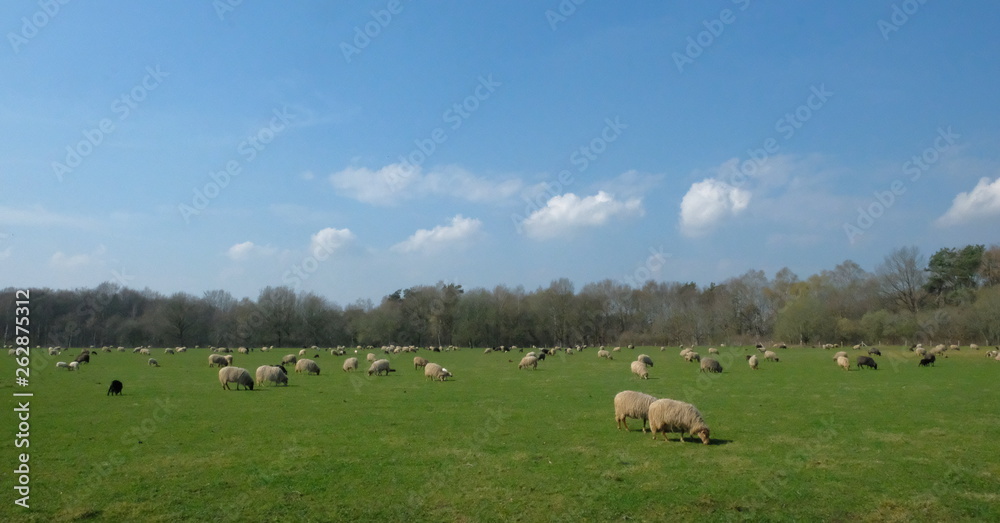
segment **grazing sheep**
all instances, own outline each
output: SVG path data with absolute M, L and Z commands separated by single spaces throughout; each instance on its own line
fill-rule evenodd
M 749 355 L 748 354 L 747 359 L 749 365 L 752 369 L 757 370 L 758 368 L 758 363 L 759 363 L 756 355 Z
M 269 381 L 276 385 L 281 384 L 288 385 L 288 378 L 287 373 L 282 366 L 266 365 L 257 368 L 255 373 L 257 385 L 262 385 L 266 382 Z
M 311 374 L 320 375 L 320 369 L 314 360 L 308 359 L 301 359 L 296 362 L 295 369 L 296 373 L 304 372 L 307 374 Z
M 856 364 L 859 370 L 865 367 L 869 367 L 877 371 L 877 364 L 874 359 L 868 356 L 858 356 L 856 360 Z
M 244 368 L 229 366 L 219 369 L 219 380 L 225 390 L 231 390 L 228 384 L 234 382 L 237 384 L 237 391 L 241 384 L 247 390 L 253 390 L 254 382 L 249 372 Z
M 298 358 L 293 354 L 287 354 L 282 358 L 281 363 L 284 364 L 296 364 Z
M 719 350 L 717 348 L 711 347 L 708 349 L 708 353 L 711 354 L 719 354 Z
M 534 370 L 537 370 L 537 365 L 538 359 L 533 356 L 526 356 L 521 359 L 518 366 L 518 369 L 525 369 L 530 367 Z
M 597 352 L 598 358 L 614 359 L 611 355 L 611 354 L 606 350 L 602 349 Z
M 175 350 L 171 348 L 165 348 L 164 351 L 165 354 L 171 355 L 175 354 Z
M 990 350 L 992 351 L 988 351 L 985 355 L 987 359 L 993 358 L 997 356 L 998 352 L 999 351 Z
M 220 367 L 224 367 L 229 365 L 229 364 L 225 357 L 221 355 L 217 354 L 210 354 L 208 359 L 209 363 L 209 367 L 212 367 L 216 365 Z
M 63 362 L 61 361 L 56 363 L 56 367 L 59 368 L 67 368 L 70 366 L 65 362 Z
M 842 356 L 837 358 L 837 364 L 846 371 L 847 370 L 849 370 L 850 362 L 849 364 L 849 360 L 846 356 Z
M 241 354 L 249 354 L 249 349 L 246 347 L 238 347 L 237 352 Z
M 122 381 L 117 380 L 113 380 L 110 385 L 108 390 L 107 395 L 121 395 L 123 387 Z
M 705 358 L 700 361 L 700 372 L 720 373 L 724 370 L 720 363 L 716 360 L 712 358 Z
M 875 355 L 880 356 L 882 355 L 879 349 L 874 347 L 873 347 L 868 350 L 868 354 L 871 355 Z
M 848 355 L 846 351 L 840 351 L 836 353 L 835 353 L 832 359 L 835 361 L 839 359 L 841 357 L 847 357 Z
M 426 367 L 427 366 L 429 362 L 424 358 L 417 356 L 413 359 L 415 370 L 422 367 Z
M 82 352 L 76 357 L 74 361 L 78 363 L 89 363 L 90 361 L 90 355 L 89 351 L 85 350 Z
M 159 364 L 157 360 L 153 358 L 149 358 L 147 364 L 150 366 L 159 367 Z
M 428 362 L 425 367 L 425 372 L 424 370 L 425 377 L 439 381 L 445 381 L 449 377 L 454 377 L 451 373 L 440 365 L 435 363 Z
M 358 369 L 358 358 L 352 357 L 345 360 L 343 366 L 343 370 L 346 372 L 353 371 Z
M 689 351 L 684 355 L 685 361 L 690 362 L 701 361 L 701 357 L 698 353 L 693 351 Z
M 625 430 L 629 430 L 626 419 L 630 418 L 642 420 L 642 430 L 645 434 L 648 420 L 649 406 L 658 399 L 648 394 L 629 390 L 620 392 L 614 397 L 615 420 L 619 431 L 624 426 Z
M 619 346 L 617 346 L 612 349 L 612 352 L 619 352 L 621 351 L 621 347 Z
M 764 356 L 767 360 L 775 362 L 779 362 L 780 361 L 776 353 L 772 351 L 768 350 L 764 352 Z
M 141 348 L 143 349 L 139 349 L 139 354 L 143 355 L 147 355 L 147 356 L 151 355 L 151 352 L 146 348 Z
M 71 362 L 69 362 L 68 367 L 68 371 L 73 371 L 78 370 L 79 366 L 79 362 L 75 361 Z
M 654 367 L 653 363 L 651 359 L 648 355 L 644 354 L 641 354 L 637 356 L 637 361 L 640 361 L 644 363 L 649 367 Z
M 918 365 L 919 366 L 933 366 L 936 359 L 934 354 L 930 354 L 922 357 Z
M 969 345 L 969 349 L 972 350 L 979 350 L 980 348 L 978 345 L 973 343 Z
M 916 354 L 923 357 L 927 354 L 927 350 L 925 348 L 921 347 L 916 347 L 914 350 L 915 354 Z
M 636 375 L 641 379 L 648 379 L 648 372 L 647 367 L 645 363 L 641 361 L 632 361 L 631 364 L 631 369 L 632 373 Z
M 650 404 L 648 414 L 650 426 L 655 441 L 657 433 L 662 431 L 664 435 L 664 441 L 668 440 L 667 433 L 678 432 L 680 436 L 680 441 L 684 442 L 684 434 L 697 435 L 706 446 L 710 443 L 710 431 L 698 409 L 694 405 L 671 399 L 658 399 Z
M 396 370 L 390 368 L 390 364 L 389 360 L 385 359 L 379 359 L 374 361 L 368 370 L 368 375 L 380 375 L 383 371 L 387 377 L 389 372 L 395 372 Z
M 376 356 L 372 353 L 368 353 L 367 356 L 367 361 L 369 362 L 373 362 L 376 360 Z

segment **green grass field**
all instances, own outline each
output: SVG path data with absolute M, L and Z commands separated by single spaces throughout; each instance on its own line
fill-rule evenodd
M 429 382 L 412 365 L 413 353 L 389 356 L 398 371 L 386 377 L 367 377 L 363 350 L 360 373 L 344 374 L 341 358 L 320 351 L 321 376 L 291 375 L 288 388 L 264 386 L 251 391 L 223 391 L 203 349 L 174 355 L 152 350 L 162 367 L 147 367 L 147 357 L 129 353 L 99 353 L 77 373 L 55 368 L 54 361 L 37 353 L 31 377 L 30 510 L 15 506 L 16 430 L 13 357 L 0 358 L 3 441 L 0 460 L 5 471 L 0 521 L 577 521 L 832 520 L 907 521 L 1000 520 L 1000 364 L 967 349 L 940 359 L 934 368 L 918 368 L 916 356 L 900 348 L 884 349 L 877 371 L 841 370 L 824 349 L 779 349 L 780 363 L 762 361 L 760 371 L 751 370 L 743 359 L 752 349 L 722 347 L 723 374 L 707 376 L 678 356 L 678 349 L 641 348 L 616 354 L 615 362 L 597 358 L 595 350 L 547 358 L 536 371 L 517 370 L 518 352 L 485 354 L 479 349 L 419 354 L 448 368 L 456 376 L 451 382 Z M 713 444 L 654 440 L 630 419 L 631 432 L 615 430 L 612 398 L 628 388 L 697 404 L 712 430 Z M 252 371 L 295 350 L 235 355 L 235 365 Z M 628 364 L 642 351 L 654 358 L 649 381 L 634 378 Z M 105 396 L 112 378 L 125 382 L 122 397 Z M 55 360 L 69 361 L 81 351 L 74 348 Z

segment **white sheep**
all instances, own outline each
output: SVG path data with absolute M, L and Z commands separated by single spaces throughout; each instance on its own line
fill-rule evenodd
M 165 354 L 171 355 L 175 354 L 175 350 L 171 348 L 165 348 L 164 351 Z
M 979 350 L 980 348 L 978 344 L 977 344 L 974 343 L 969 345 L 969 349 L 972 350 Z
M 73 361 L 68 363 L 68 370 L 70 371 L 74 371 L 78 370 L 79 366 L 79 362 L 75 361 Z
M 719 354 L 719 350 L 717 348 L 711 347 L 708 349 L 708 353 L 711 354 Z
M 368 370 L 368 375 L 380 375 L 384 372 L 387 377 L 389 372 L 395 372 L 395 369 L 391 369 L 390 361 L 386 359 L 378 359 L 372 363 Z
M 710 431 L 701 414 L 695 406 L 687 403 L 671 399 L 658 399 L 650 404 L 648 414 L 650 426 L 655 441 L 657 433 L 664 432 L 664 441 L 667 441 L 667 433 L 678 432 L 680 435 L 680 441 L 684 442 L 684 433 L 696 435 L 701 439 L 702 443 L 708 445 L 710 441 Z
M 631 369 L 632 373 L 636 375 L 641 379 L 648 379 L 648 372 L 647 367 L 645 363 L 641 361 L 632 361 L 631 364 Z
M 66 361 L 65 363 L 61 361 L 56 363 L 56 367 L 59 368 L 69 368 L 69 366 Z
M 518 366 L 518 369 L 522 369 L 531 368 L 537 370 L 538 358 L 533 356 L 526 356 L 521 359 Z
M 657 398 L 644 393 L 629 390 L 618 393 L 614 398 L 615 418 L 618 429 L 621 430 L 622 426 L 628 431 L 626 418 L 641 419 L 643 432 L 645 433 L 648 416 L 649 407 Z
M 700 356 L 701 355 L 696 352 L 692 351 L 688 351 L 684 356 L 685 360 L 688 362 L 702 361 Z
M 210 354 L 208 358 L 209 366 L 210 367 L 216 366 L 223 367 L 227 366 L 229 364 L 225 357 L 221 355 L 217 354 Z
M 286 354 L 282 359 L 281 363 L 284 364 L 294 364 L 298 361 L 296 355 L 292 354 Z
M 238 367 L 227 366 L 219 369 L 219 380 L 225 390 L 231 390 L 228 383 L 237 383 L 237 391 L 241 385 L 248 390 L 253 390 L 254 384 L 254 380 L 246 369 Z
M 654 366 L 652 360 L 648 355 L 644 354 L 641 354 L 637 356 L 637 361 L 640 361 L 644 363 L 649 367 L 653 367 Z
M 354 357 L 350 357 L 345 360 L 343 366 L 343 370 L 346 372 L 353 371 L 358 369 L 358 358 Z
M 768 350 L 764 352 L 764 357 L 770 361 L 772 361 L 776 362 L 780 361 L 776 353 L 772 351 Z
M 304 372 L 307 374 L 313 374 L 320 375 L 320 369 L 318 365 L 314 360 L 308 359 L 301 359 L 296 362 L 295 368 L 295 372 L 300 373 Z
M 839 351 L 833 355 L 832 359 L 835 361 L 839 358 L 842 357 L 847 357 L 848 355 L 846 351 Z
M 444 381 L 449 377 L 454 377 L 451 373 L 440 365 L 436 363 L 428 362 L 424 368 L 425 370 L 425 377 L 429 378 L 433 380 Z
M 614 359 L 611 355 L 611 354 L 606 350 L 602 349 L 597 352 L 598 358 Z
M 299 356 L 300 358 L 306 355 L 306 349 L 301 349 L 298 354 L 298 358 Z
M 757 370 L 758 368 L 758 359 L 756 355 L 748 355 L 747 360 L 749 365 L 752 369 Z
M 288 385 L 288 377 L 286 372 L 282 366 L 265 365 L 257 368 L 255 373 L 256 377 L 256 384 L 261 385 L 268 381 L 272 382 L 276 385 L 281 384 Z
M 845 370 L 849 370 L 850 363 L 848 358 L 846 356 L 842 356 L 838 358 L 837 359 L 837 365 L 838 365 Z
M 159 364 L 157 360 L 153 358 L 149 358 L 147 362 L 148 365 L 150 366 L 159 367 Z
M 151 355 L 149 349 L 143 348 L 139 350 L 139 354 L 143 355 L 147 355 L 147 356 Z

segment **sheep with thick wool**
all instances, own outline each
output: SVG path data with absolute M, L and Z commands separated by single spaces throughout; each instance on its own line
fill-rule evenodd
M 649 405 L 648 417 L 654 441 L 658 432 L 664 432 L 664 441 L 667 441 L 667 433 L 677 432 L 680 434 L 680 441 L 684 441 L 684 433 L 698 436 L 705 445 L 710 444 L 710 430 L 697 408 L 691 404 L 667 398 L 654 401 Z
M 147 362 L 148 365 L 151 366 L 158 367 L 160 366 L 157 360 L 153 358 L 149 358 Z
M 619 431 L 624 426 L 625 430 L 629 430 L 627 423 L 626 418 L 638 419 L 642 420 L 642 429 L 645 434 L 648 419 L 649 407 L 657 398 L 647 394 L 629 390 L 618 393 L 614 398 L 615 420 Z
M 346 372 L 354 371 L 358 369 L 359 362 L 357 357 L 350 357 L 345 360 L 343 366 L 343 370 Z
M 747 358 L 748 364 L 753 370 L 757 370 L 758 368 L 759 363 L 758 359 L 756 355 L 748 355 Z
M 229 387 L 229 383 L 237 383 L 237 391 L 241 385 L 247 390 L 253 390 L 254 385 L 254 381 L 249 372 L 244 368 L 229 366 L 219 369 L 219 380 L 224 390 L 233 390 Z
M 284 364 L 296 364 L 298 359 L 296 355 L 294 354 L 287 354 L 282 358 L 281 363 Z
M 389 372 L 395 372 L 395 369 L 392 369 L 389 360 L 385 359 L 378 359 L 372 363 L 368 370 L 368 375 L 380 375 L 384 372 L 387 377 Z
M 224 367 L 228 365 L 228 362 L 224 356 L 219 354 L 210 354 L 208 358 L 209 366 L 210 367 L 216 366 L 220 367 Z
M 640 361 L 644 363 L 649 367 L 653 367 L 654 366 L 652 360 L 648 355 L 644 354 L 641 354 L 637 356 L 637 361 Z
M 631 372 L 641 379 L 648 379 L 648 371 L 647 367 L 645 363 L 641 361 L 632 361 L 631 364 Z
M 300 359 L 296 362 L 295 369 L 295 373 L 302 373 L 320 375 L 320 369 L 318 365 L 314 360 L 308 359 Z
M 445 381 L 449 377 L 453 377 L 452 373 L 451 373 L 440 365 L 436 363 L 428 362 L 424 368 L 425 377 L 429 378 L 436 381 Z
M 526 356 L 521 359 L 518 366 L 518 369 L 523 369 L 530 368 L 537 371 L 538 358 L 533 356 Z
M 832 358 L 835 362 L 836 361 L 841 357 L 847 357 L 848 355 L 846 351 L 840 351 L 836 353 L 835 353 Z
M 720 363 L 716 360 L 712 358 L 705 358 L 700 361 L 700 372 L 720 373 L 724 370 Z
M 610 360 L 614 359 L 608 351 L 604 349 L 601 349 L 597 352 L 598 358 L 605 358 Z
M 780 361 L 776 353 L 772 351 L 768 350 L 764 352 L 764 358 L 770 361 L 772 361 L 776 362 Z
M 849 359 L 845 356 L 840 356 L 842 357 L 838 357 L 836 361 L 838 366 L 839 366 L 845 370 L 849 370 L 850 364 L 850 363 Z
M 266 382 L 271 382 L 275 385 L 281 384 L 288 385 L 288 377 L 284 367 L 272 365 L 264 365 L 257 368 L 255 373 L 257 385 L 262 385 Z
M 424 358 L 419 356 L 415 356 L 413 360 L 415 370 L 428 365 L 428 360 Z

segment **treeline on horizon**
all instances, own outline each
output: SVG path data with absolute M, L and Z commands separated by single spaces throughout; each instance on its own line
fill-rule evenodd
M 284 286 L 263 288 L 256 301 L 246 298 L 238 300 L 225 290 L 206 291 L 201 297 L 179 292 L 168 296 L 146 289 L 141 291 L 106 282 L 92 289 L 60 290 L 30 288 L 30 326 L 33 346 L 89 347 L 118 346 L 320 347 L 396 345 L 490 347 L 500 346 L 647 345 L 748 344 L 771 341 L 808 346 L 824 343 L 875 344 L 947 343 L 997 345 L 1000 341 L 1000 246 L 967 245 L 961 248 L 942 248 L 926 260 L 916 247 L 896 248 L 871 274 L 850 260 L 802 280 L 786 267 L 769 280 L 763 271 L 752 270 L 723 282 L 700 287 L 693 283 L 647 281 L 639 289 L 611 279 L 585 285 L 577 292 L 565 277 L 532 292 L 504 285 L 466 290 L 456 284 L 423 285 L 394 291 L 377 304 L 363 299 L 343 307 L 318 295 Z M 14 346 L 15 288 L 1 292 L 4 346 Z

